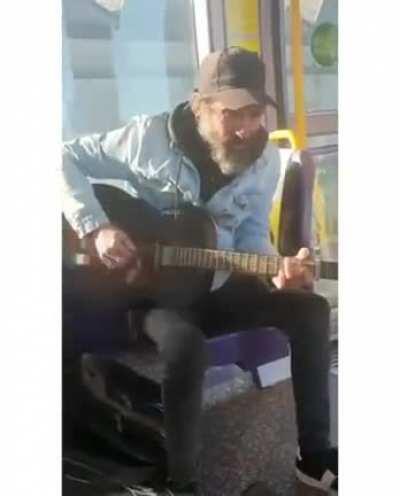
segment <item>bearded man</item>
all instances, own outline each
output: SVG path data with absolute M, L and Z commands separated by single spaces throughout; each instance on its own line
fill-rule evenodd
M 209 54 L 200 67 L 199 88 L 194 91 L 190 102 L 180 104 L 172 112 L 154 116 L 136 116 L 123 128 L 102 134 L 83 137 L 64 145 L 63 177 L 64 215 L 79 237 L 86 239 L 100 261 L 112 272 L 118 270 L 140 271 L 141 259 L 133 238 L 111 223 L 94 192 L 89 179 L 117 179 L 129 182 L 131 193 L 161 212 L 172 211 L 179 202 L 203 207 L 215 221 L 218 248 L 264 254 L 277 254 L 270 241 L 268 220 L 273 196 L 280 175 L 279 151 L 268 139 L 265 118 L 265 107 L 273 102 L 265 92 L 265 66 L 255 53 L 235 47 Z M 202 384 L 206 366 L 205 339 L 222 331 L 272 325 L 279 328 L 289 335 L 291 347 L 292 373 L 297 419 L 299 451 L 296 461 L 296 474 L 304 483 L 325 491 L 337 487 L 337 450 L 330 447 L 328 378 L 329 362 L 329 305 L 322 297 L 302 289 L 310 282 L 310 274 L 304 269 L 294 269 L 290 263 L 285 263 L 270 287 L 250 275 L 231 275 L 221 271 L 215 271 L 212 291 L 198 298 L 186 308 L 156 307 L 147 311 L 144 330 L 157 347 L 165 363 L 165 375 L 162 383 L 168 456 L 168 477 L 161 487 L 146 488 L 149 495 L 195 495 L 197 488 L 196 463 L 199 455 Z M 305 258 L 303 249 L 297 257 Z

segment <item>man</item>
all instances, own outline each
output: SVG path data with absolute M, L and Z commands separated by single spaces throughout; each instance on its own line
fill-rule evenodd
M 173 210 L 178 200 L 205 207 L 216 221 L 218 248 L 270 254 L 276 254 L 270 242 L 268 220 L 272 199 L 279 177 L 279 151 L 269 142 L 265 124 L 265 107 L 273 102 L 265 93 L 265 67 L 256 54 L 240 48 L 229 48 L 205 57 L 200 69 L 199 88 L 193 92 L 191 101 L 177 106 L 171 114 L 135 118 L 123 128 L 104 134 L 81 138 L 65 145 L 63 170 L 64 190 L 64 214 L 79 237 L 87 239 L 102 263 L 112 271 L 127 268 L 127 272 L 140 270 L 140 259 L 133 240 L 110 222 L 94 194 L 88 178 L 126 180 L 136 195 L 161 211 Z M 326 491 L 337 484 L 337 451 L 329 446 L 329 406 L 328 383 L 329 355 L 329 306 L 322 297 L 300 289 L 310 284 L 310 274 L 292 259 L 286 259 L 271 288 L 254 277 L 216 272 L 212 291 L 186 308 L 154 308 L 146 314 L 145 331 L 156 344 L 166 365 L 163 386 L 168 458 L 168 479 L 162 488 L 153 488 L 147 495 L 191 495 L 196 493 L 196 462 L 198 458 L 201 409 L 201 390 L 206 361 L 204 339 L 224 329 L 243 329 L 263 325 L 277 326 L 289 335 L 292 352 L 292 371 L 298 430 L 299 453 L 296 462 L 296 474 L 302 482 Z M 301 249 L 296 261 L 309 257 L 307 249 Z

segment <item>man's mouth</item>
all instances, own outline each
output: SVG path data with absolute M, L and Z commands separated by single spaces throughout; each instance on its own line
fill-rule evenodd
M 235 138 L 237 139 L 232 140 L 230 144 L 233 148 L 241 149 L 245 148 L 249 146 L 249 141 L 247 140 L 243 140 L 239 138 Z

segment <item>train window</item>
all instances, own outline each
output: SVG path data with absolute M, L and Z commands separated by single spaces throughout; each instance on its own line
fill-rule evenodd
M 180 101 L 188 98 L 193 87 L 197 64 L 192 3 L 185 0 L 154 0 L 147 2 L 140 0 L 63 0 L 63 117 L 64 139 L 69 139 L 83 134 L 115 128 L 128 120 L 132 115 L 140 113 L 151 114 L 167 110 Z
M 225 0 L 224 4 L 225 8 L 226 32 L 226 38 L 227 46 L 240 46 L 249 50 L 261 53 L 260 40 L 259 13 L 259 4 L 258 0 Z
M 313 206 L 313 218 L 314 246 L 318 248 L 322 259 L 327 260 L 338 260 L 338 171 L 337 167 L 338 155 L 337 149 L 333 146 L 331 150 L 325 149 L 321 152 L 316 152 L 313 154 L 317 169 L 314 191 Z
M 338 5 L 337 0 L 308 0 L 301 2 L 301 11 L 303 23 L 304 82 L 305 88 L 305 105 L 308 116 L 308 124 L 309 134 L 324 134 L 337 132 L 338 84 L 338 50 L 337 46 L 338 38 Z M 290 120 L 294 113 L 293 83 L 291 61 L 290 0 L 285 0 L 284 16 L 284 37 L 286 69 L 287 108 Z

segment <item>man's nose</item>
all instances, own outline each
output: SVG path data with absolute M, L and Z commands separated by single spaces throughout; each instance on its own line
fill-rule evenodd
M 254 131 L 251 126 L 245 125 L 241 125 L 241 126 L 237 128 L 235 133 L 240 139 L 245 140 L 249 138 L 250 138 Z
M 253 135 L 255 130 L 255 126 L 253 124 L 250 119 L 242 118 L 244 119 L 241 119 L 236 128 L 235 134 L 240 138 L 244 140 L 248 139 L 249 138 Z

